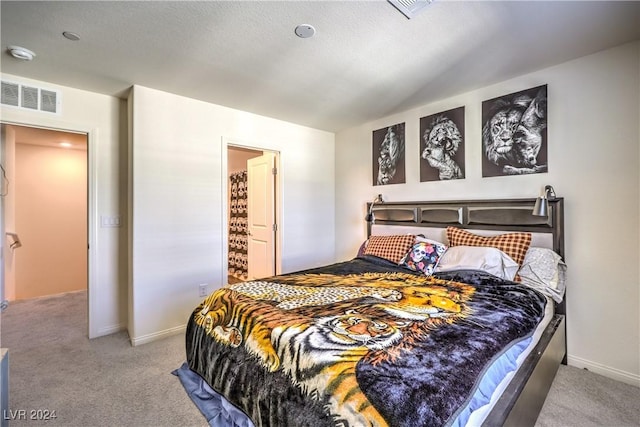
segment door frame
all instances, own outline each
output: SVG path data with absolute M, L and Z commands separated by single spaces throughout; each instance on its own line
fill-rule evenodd
M 43 129 L 47 130 L 85 134 L 87 138 L 87 241 L 88 248 L 87 255 L 87 303 L 88 305 L 87 332 L 90 339 L 98 336 L 97 325 L 95 318 L 97 311 L 97 293 L 94 287 L 97 282 L 96 278 L 97 266 L 97 244 L 96 239 L 98 222 L 96 218 L 97 212 L 97 188 L 96 153 L 95 146 L 98 129 L 94 128 L 73 124 L 63 124 L 61 127 L 49 125 L 43 125 L 36 120 L 32 121 L 22 121 L 0 120 L 1 124 Z
M 222 251 L 220 282 L 223 285 L 228 283 L 228 241 L 229 237 L 228 226 L 228 201 L 229 197 L 228 190 L 228 151 L 229 147 L 235 147 L 261 151 L 271 152 L 275 154 L 275 166 L 277 170 L 275 185 L 275 219 L 277 226 L 275 234 L 275 275 L 282 274 L 281 265 L 281 248 L 283 231 L 282 218 L 282 189 L 283 177 L 281 166 L 280 152 L 266 144 L 254 141 L 248 141 L 230 137 L 223 136 L 221 146 L 221 190 L 222 200 L 221 207 L 222 229 Z

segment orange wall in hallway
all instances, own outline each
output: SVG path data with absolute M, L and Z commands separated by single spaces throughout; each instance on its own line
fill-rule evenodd
M 16 198 L 16 228 L 23 245 L 16 253 L 16 300 L 87 289 L 87 151 L 16 143 L 16 171 L 14 187 Z

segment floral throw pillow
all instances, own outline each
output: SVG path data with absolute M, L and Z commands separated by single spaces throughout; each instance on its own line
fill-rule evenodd
M 432 242 L 417 242 L 403 258 L 400 263 L 402 265 L 412 270 L 422 272 L 428 276 L 432 275 L 441 257 L 447 249 L 445 245 Z

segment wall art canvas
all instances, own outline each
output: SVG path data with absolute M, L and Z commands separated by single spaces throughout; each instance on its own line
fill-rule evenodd
M 530 174 L 548 172 L 547 145 L 547 84 L 485 101 L 482 104 L 482 113 L 483 163 L 482 167 L 483 177 Z
M 405 123 L 400 123 L 388 127 L 373 131 L 373 185 L 379 185 L 396 184 L 405 183 Z
M 420 154 L 420 182 L 461 179 L 465 178 L 465 106 L 423 117 L 420 120 L 421 149 Z

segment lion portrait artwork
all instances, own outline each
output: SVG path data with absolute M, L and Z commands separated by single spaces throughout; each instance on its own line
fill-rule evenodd
M 420 165 L 420 174 L 421 182 L 428 181 L 461 179 L 465 177 L 464 170 L 464 106 L 448 111 L 420 118 L 420 132 L 423 140 Z
M 483 176 L 517 175 L 547 172 L 547 85 L 537 87 L 486 101 L 482 102 L 483 127 L 482 131 L 483 147 Z
M 405 124 L 401 123 L 377 130 L 373 132 L 373 179 L 374 185 L 385 185 L 390 184 L 405 183 L 405 167 L 404 162 L 405 140 Z

